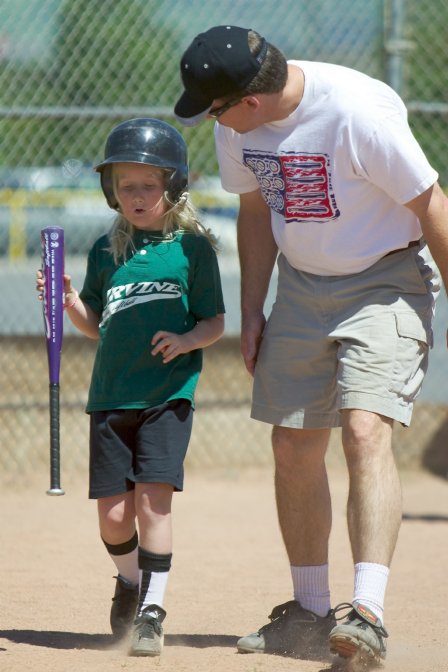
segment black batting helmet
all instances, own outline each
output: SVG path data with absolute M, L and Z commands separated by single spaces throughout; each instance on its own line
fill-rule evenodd
M 106 141 L 104 161 L 96 166 L 95 170 L 101 173 L 101 186 L 110 208 L 118 209 L 118 203 L 113 189 L 111 164 L 122 162 L 153 165 L 171 172 L 168 177 L 166 191 L 171 202 L 176 203 L 187 188 L 188 182 L 188 157 L 186 144 L 181 134 L 171 125 L 161 120 L 150 118 L 136 118 L 121 123 L 112 130 Z

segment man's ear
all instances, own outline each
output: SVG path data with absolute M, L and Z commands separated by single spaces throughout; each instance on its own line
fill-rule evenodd
M 245 104 L 249 107 L 251 112 L 258 110 L 259 106 L 260 106 L 260 102 L 259 98 L 253 95 L 249 95 L 251 96 L 246 96 L 242 99 L 241 103 Z

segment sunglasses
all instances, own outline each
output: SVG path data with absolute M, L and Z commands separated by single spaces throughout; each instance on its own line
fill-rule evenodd
M 227 111 L 232 107 L 240 103 L 242 99 L 237 97 L 236 99 L 232 99 L 220 106 L 209 110 L 208 115 L 209 116 L 216 119 L 223 115 Z

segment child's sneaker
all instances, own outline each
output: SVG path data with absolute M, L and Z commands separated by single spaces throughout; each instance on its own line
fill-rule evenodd
M 113 578 L 117 579 L 110 615 L 110 623 L 113 635 L 117 639 L 121 639 L 127 635 L 135 617 L 137 607 L 139 591 L 138 585 L 133 584 L 119 575 Z
M 162 623 L 167 613 L 158 605 L 150 605 L 143 609 L 141 614 L 134 621 L 134 628 L 129 655 L 134 656 L 160 656 L 163 646 L 163 632 Z
M 345 622 L 334 627 L 329 635 L 330 645 L 330 651 L 344 658 L 356 657 L 368 662 L 380 663 L 386 656 L 386 644 L 385 640 L 389 635 L 377 617 L 369 609 L 355 600 L 353 604 L 343 603 L 335 608 L 335 613 L 342 609 L 350 609 Z

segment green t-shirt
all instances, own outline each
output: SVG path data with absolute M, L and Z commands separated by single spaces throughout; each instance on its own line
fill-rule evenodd
M 159 329 L 182 334 L 191 330 L 199 320 L 212 317 L 225 312 L 218 264 L 215 252 L 205 236 L 182 231 L 164 237 L 161 232 L 137 231 L 134 237 L 135 252 L 124 264 L 116 265 L 108 248 L 110 243 L 106 234 L 98 239 L 89 253 L 85 281 L 80 296 L 100 318 L 99 341 L 90 385 L 87 412 L 103 410 L 150 407 L 178 398 L 189 399 L 194 406 L 194 393 L 202 366 L 202 351 L 198 349 L 179 356 L 167 364 L 163 364 L 161 354 L 151 356 L 151 339 Z

